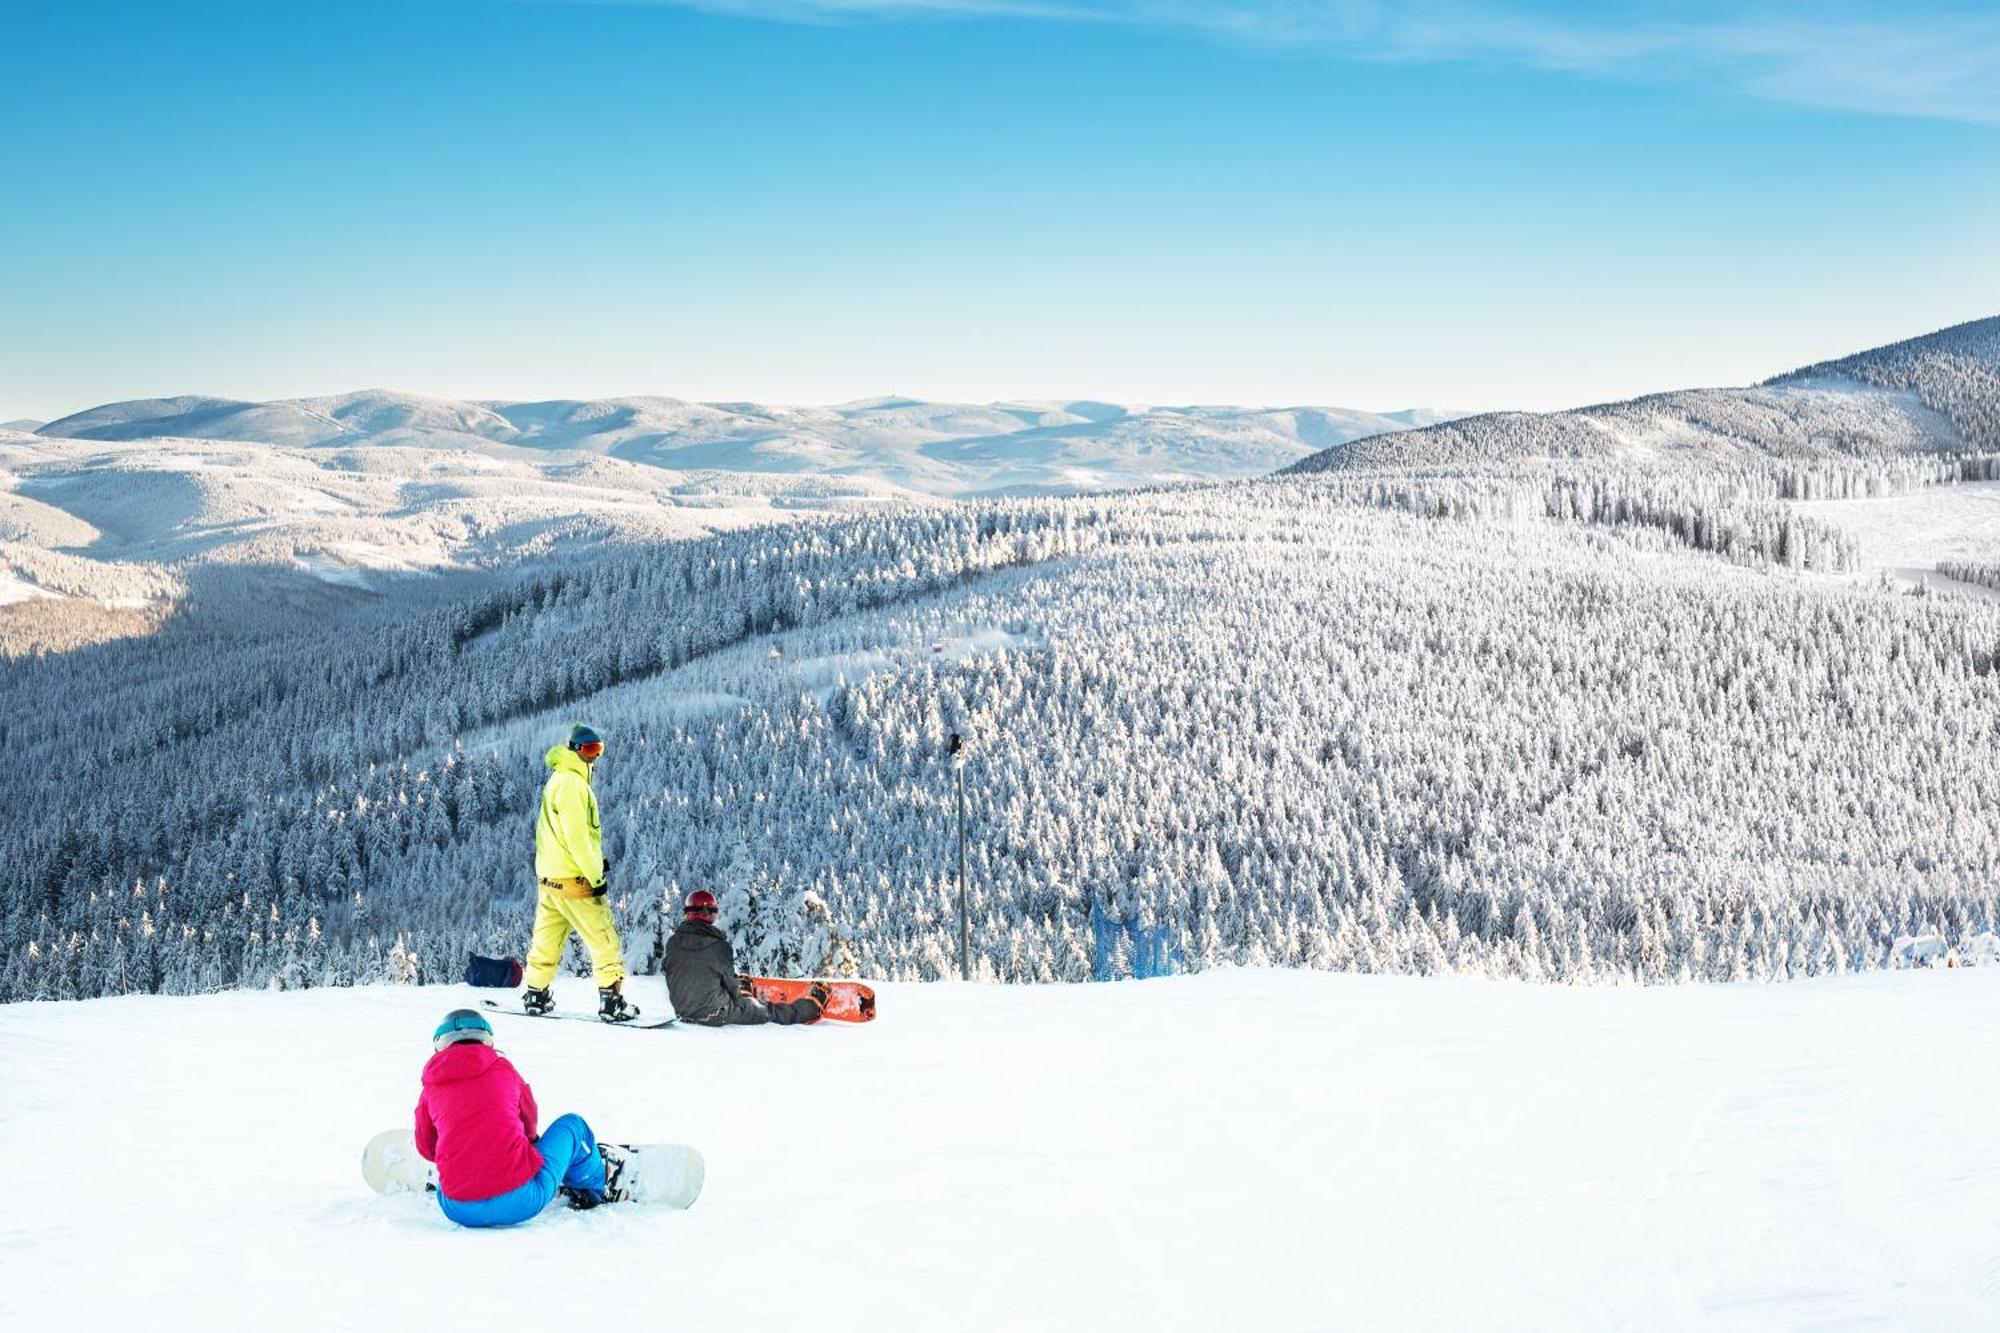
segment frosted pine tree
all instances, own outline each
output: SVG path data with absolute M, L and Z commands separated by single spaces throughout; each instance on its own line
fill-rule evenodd
M 772 974 L 776 948 L 774 924 L 766 919 L 763 880 L 746 837 L 740 831 L 731 845 L 716 892 L 718 901 L 718 927 L 730 936 L 738 969 L 761 975 Z

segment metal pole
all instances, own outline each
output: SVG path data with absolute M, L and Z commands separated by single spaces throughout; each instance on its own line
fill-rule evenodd
M 959 950 L 959 969 L 962 982 L 969 979 L 969 918 L 966 840 L 966 808 L 964 762 L 961 736 L 954 732 L 950 738 L 950 750 L 956 771 L 958 814 L 958 860 L 960 933 Z

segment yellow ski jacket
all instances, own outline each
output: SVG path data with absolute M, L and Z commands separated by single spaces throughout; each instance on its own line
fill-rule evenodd
M 541 880 L 583 879 L 594 888 L 604 885 L 605 874 L 598 803 L 591 788 L 589 766 L 563 744 L 549 749 L 544 760 L 552 771 L 543 789 L 536 829 L 536 874 Z

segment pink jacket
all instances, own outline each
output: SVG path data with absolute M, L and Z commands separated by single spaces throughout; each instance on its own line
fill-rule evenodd
M 536 1147 L 538 1111 L 532 1092 L 510 1062 L 488 1045 L 459 1042 L 432 1056 L 422 1072 L 423 1091 L 415 1110 L 415 1139 L 420 1154 L 438 1165 L 440 1192 L 455 1201 L 472 1202 L 488 1199 L 522 1186 L 542 1169 L 543 1161 Z

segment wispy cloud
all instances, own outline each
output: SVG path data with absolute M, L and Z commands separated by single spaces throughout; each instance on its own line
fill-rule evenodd
M 797 22 L 909 19 L 1019 18 L 1196 30 L 1221 40 L 1277 47 L 1315 47 L 1352 58 L 1385 61 L 1495 61 L 1618 79 L 1720 82 L 1761 98 L 1832 108 L 2000 125 L 2000 13 L 1991 4 L 1848 5 L 1777 0 L 1761 5 L 1691 4 L 1556 6 L 1488 0 L 1416 0 L 1398 5 L 1368 0 L 636 0 L 748 17 Z

